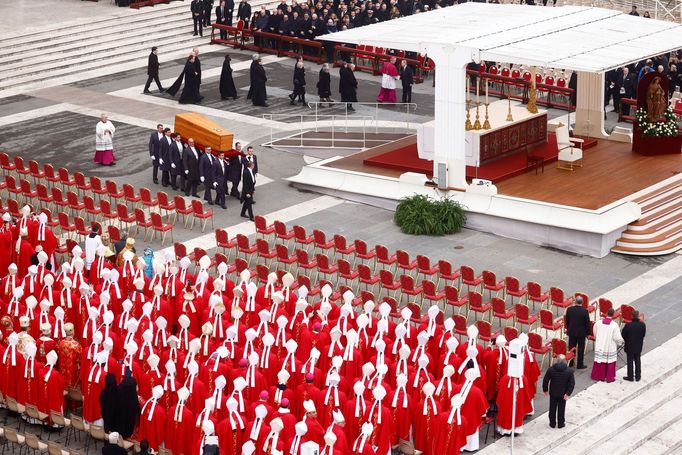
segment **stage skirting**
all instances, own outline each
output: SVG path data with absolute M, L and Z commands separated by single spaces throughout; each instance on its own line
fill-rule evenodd
M 424 173 L 430 176 L 433 174 L 433 161 L 418 158 L 416 136 L 412 142 L 385 153 L 365 159 L 363 163 L 369 166 L 376 166 L 410 172 Z M 490 180 L 494 183 L 526 172 L 527 156 L 524 146 L 524 150 L 501 158 L 477 168 L 473 166 L 466 166 L 467 179 L 478 178 Z M 555 134 L 549 133 L 547 142 L 532 149 L 532 155 L 543 157 L 545 165 L 556 160 L 558 152 Z

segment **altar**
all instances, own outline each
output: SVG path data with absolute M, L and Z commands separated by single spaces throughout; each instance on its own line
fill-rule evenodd
M 529 112 L 524 105 L 517 101 L 512 101 L 511 110 L 513 121 L 506 121 L 509 107 L 507 100 L 498 100 L 489 105 L 488 116 L 491 129 L 469 130 L 465 132 L 465 151 L 466 165 L 476 167 L 525 150 L 527 146 L 534 147 L 547 142 L 547 112 L 543 109 L 534 114 Z M 417 126 L 417 141 L 419 157 L 423 159 L 434 160 L 434 140 L 435 120 Z M 469 111 L 471 122 L 475 122 L 476 108 L 472 107 Z M 484 108 L 482 105 L 479 109 L 479 122 L 484 123 Z

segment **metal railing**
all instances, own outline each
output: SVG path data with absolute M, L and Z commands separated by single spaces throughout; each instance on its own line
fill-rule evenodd
M 417 103 L 388 103 L 366 102 L 349 103 L 343 102 L 326 102 L 316 101 L 307 103 L 309 107 L 314 112 L 301 114 L 289 113 L 263 114 L 262 118 L 270 122 L 270 139 L 262 146 L 276 146 L 276 142 L 287 139 L 287 147 L 310 148 L 367 148 L 369 142 L 373 142 L 372 137 L 368 138 L 368 134 L 375 134 L 389 130 L 393 132 L 414 132 L 416 122 L 410 117 L 416 114 Z M 368 106 L 374 109 L 374 115 L 362 115 L 349 110 L 349 104 L 356 106 Z M 292 128 L 277 134 L 275 130 L 280 130 L 272 121 L 294 125 L 298 123 L 298 128 Z M 320 108 L 325 109 L 323 105 L 332 105 L 331 109 L 342 107 L 344 112 L 327 114 L 320 112 Z M 306 137 L 305 132 L 328 132 L 330 136 L 323 139 L 316 137 Z M 386 114 L 406 116 L 403 120 L 388 119 L 381 119 L 381 113 Z M 361 133 L 362 137 L 348 137 L 352 133 Z M 319 145 L 320 141 L 328 142 L 332 145 Z M 347 146 L 350 142 L 354 146 Z

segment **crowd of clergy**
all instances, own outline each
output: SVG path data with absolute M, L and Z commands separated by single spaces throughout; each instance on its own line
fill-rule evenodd
M 524 351 L 525 373 L 519 385 L 516 415 L 512 416 L 513 379 L 507 375 L 508 349 L 502 335 L 488 345 L 479 340 L 476 326 L 469 327 L 461 342 L 450 319 L 435 305 L 417 322 L 408 308 L 393 314 L 388 303 L 358 302 L 350 291 L 336 297 L 328 284 L 314 297 L 289 274 L 270 274 L 266 283 L 256 282 L 249 271 L 228 274 L 228 264 L 220 263 L 213 271 L 208 256 L 193 264 L 189 258 L 157 257 L 149 264 L 136 254 L 130 241 L 117 254 L 97 241 L 74 247 L 58 266 L 55 256 L 57 240 L 42 216 L 34 216 L 26 206 L 17 220 L 5 213 L 0 231 L 0 243 L 9 254 L 0 256 L 0 307 L 2 339 L 0 346 L 0 392 L 22 406 L 35 405 L 49 426 L 51 411 L 66 413 L 74 404 L 64 398 L 70 389 L 81 389 L 83 419 L 127 440 L 147 441 L 151 449 L 167 448 L 177 455 L 200 454 L 209 445 L 222 454 L 300 454 L 303 443 L 316 442 L 322 455 L 380 454 L 417 449 L 427 455 L 444 455 L 479 449 L 479 430 L 493 409 L 500 434 L 523 433 L 524 418 L 534 412 L 533 400 L 540 371 L 532 353 Z

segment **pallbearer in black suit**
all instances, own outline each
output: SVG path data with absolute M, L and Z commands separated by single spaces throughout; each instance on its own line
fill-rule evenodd
M 253 163 L 252 171 L 255 177 L 258 173 L 258 164 L 257 157 L 254 153 L 252 145 L 247 147 L 246 155 L 241 157 L 241 168 L 246 170 L 246 167 L 249 162 Z M 251 203 L 254 204 L 256 203 L 255 199 L 252 197 Z
M 177 178 L 179 175 L 181 179 L 180 188 L 184 190 L 185 176 L 183 166 L 183 156 L 184 148 L 181 136 L 178 132 L 175 136 L 170 148 L 170 163 L 171 161 L 170 183 L 173 190 L 178 190 L 177 182 Z
M 241 178 L 243 170 L 242 168 L 241 157 L 242 151 L 240 142 L 236 142 L 235 145 L 234 151 L 239 153 L 232 154 L 234 155 L 229 158 L 230 170 L 230 180 L 232 184 L 232 187 L 229 194 L 231 196 L 240 199 L 240 193 L 238 188 Z
M 212 150 L 210 146 L 206 146 L 204 153 L 200 159 L 200 180 L 204 185 L 205 191 L 204 198 L 208 203 L 209 205 L 213 205 L 213 200 L 211 191 L 213 184 L 213 166 L 215 159 L 212 154 Z
M 199 152 L 195 147 L 193 138 L 188 138 L 188 144 L 183 155 L 183 167 L 186 178 L 186 183 L 185 192 L 186 196 L 200 197 L 197 193 L 197 189 L 200 179 L 199 159 L 200 160 Z
M 161 169 L 162 173 L 162 177 L 161 181 L 163 187 L 168 187 L 170 182 L 171 162 L 170 148 L 172 143 L 171 134 L 170 128 L 164 128 L 164 137 L 160 141 L 160 150 L 159 165 Z
M 145 85 L 144 89 L 144 93 L 150 93 L 149 90 L 152 81 L 155 82 L 160 92 L 164 92 L 159 79 L 159 63 L 157 53 L 158 53 L 156 45 L 155 47 L 154 45 L 148 58 L 148 65 L 147 70 L 148 78 Z
M 252 162 L 248 162 L 245 167 L 242 178 L 242 186 L 241 199 L 242 203 L 241 216 L 247 218 L 246 213 L 248 210 L 248 217 L 252 222 L 254 219 L 252 208 L 252 202 L 255 190 L 255 176 L 253 173 L 253 168 L 254 164 Z
M 229 168 L 228 163 L 224 160 L 225 153 L 222 151 L 218 152 L 218 156 L 213 165 L 213 186 L 216 192 L 215 203 L 224 209 L 226 209 L 225 195 L 227 188 L 227 178 L 229 174 Z
M 149 148 L 150 160 L 151 158 L 153 169 L 153 182 L 158 185 L 158 174 L 160 151 L 160 142 L 164 135 L 164 129 L 162 124 L 157 124 L 157 130 L 151 133 L 148 146 Z

